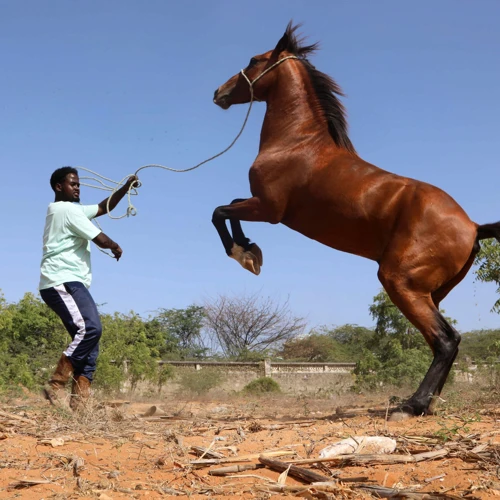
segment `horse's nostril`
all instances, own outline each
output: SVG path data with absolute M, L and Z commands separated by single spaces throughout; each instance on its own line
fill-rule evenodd
M 216 89 L 214 93 L 214 100 L 215 100 L 218 94 L 219 90 L 220 89 Z

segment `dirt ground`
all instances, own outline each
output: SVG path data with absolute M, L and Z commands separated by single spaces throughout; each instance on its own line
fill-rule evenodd
M 235 499 L 271 499 L 296 496 L 304 498 L 460 498 L 479 499 L 500 498 L 500 405 L 490 404 L 477 408 L 467 406 L 443 409 L 435 415 L 396 422 L 387 421 L 384 400 L 356 398 L 346 402 L 324 399 L 293 398 L 283 396 L 249 399 L 222 397 L 217 400 L 101 401 L 94 400 L 79 418 L 63 410 L 54 409 L 35 394 L 2 401 L 0 415 L 0 499 L 110 499 L 122 498 L 149 499 L 187 496 L 192 499 L 223 496 Z M 329 462 L 298 464 L 283 474 L 259 462 L 259 455 L 285 464 L 304 459 L 318 459 L 321 448 L 351 436 L 387 436 L 396 440 L 397 448 L 391 455 L 363 455 L 345 456 Z M 296 477 L 297 469 L 320 475 L 319 484 Z M 218 476 L 212 471 L 232 466 L 226 476 Z

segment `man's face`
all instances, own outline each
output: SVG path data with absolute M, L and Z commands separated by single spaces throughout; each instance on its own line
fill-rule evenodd
M 58 198 L 62 201 L 75 202 L 80 202 L 80 183 L 78 175 L 71 173 L 65 177 L 64 182 L 56 184 L 55 189 L 58 194 Z

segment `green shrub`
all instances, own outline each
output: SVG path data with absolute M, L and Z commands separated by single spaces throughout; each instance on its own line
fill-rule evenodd
M 219 385 L 221 379 L 221 375 L 219 372 L 211 370 L 200 370 L 202 371 L 189 372 L 181 375 L 179 382 L 182 388 L 198 395 L 205 393 Z
M 173 379 L 175 376 L 175 369 L 172 365 L 168 364 L 161 364 L 158 368 L 157 379 L 157 383 L 158 391 L 160 392 L 162 388 L 166 383 L 169 380 Z
M 361 358 L 358 362 L 354 371 L 356 378 L 354 390 L 358 391 L 379 389 L 385 386 L 406 387 L 413 387 L 419 384 L 424 377 L 432 360 L 430 353 L 424 352 L 414 348 L 405 350 L 401 348 L 400 342 L 396 339 L 390 339 L 385 345 L 385 351 L 382 353 L 373 353 L 365 349 Z
M 255 380 L 254 380 L 248 384 L 244 387 L 243 392 L 250 394 L 255 395 L 270 393 L 278 393 L 282 391 L 279 385 L 276 381 L 269 377 L 261 377 Z

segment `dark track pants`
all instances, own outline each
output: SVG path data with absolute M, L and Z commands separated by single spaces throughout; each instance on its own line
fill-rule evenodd
M 82 375 L 92 381 L 96 367 L 96 363 L 99 351 L 99 342 L 102 332 L 102 328 L 96 305 L 87 288 L 80 282 L 67 282 L 60 285 L 39 291 L 44 301 L 61 319 L 71 337 L 72 341 L 64 352 L 71 362 L 74 370 L 74 377 Z

